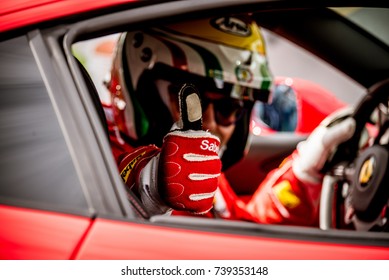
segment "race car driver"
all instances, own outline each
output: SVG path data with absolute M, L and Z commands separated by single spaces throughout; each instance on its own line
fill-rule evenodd
M 106 107 L 110 128 L 113 153 L 117 160 L 121 176 L 128 190 L 137 195 L 151 215 L 162 214 L 189 214 L 266 223 L 288 224 L 316 226 L 318 218 L 318 203 L 322 176 L 319 172 L 333 148 L 353 135 L 355 123 L 350 118 L 331 128 L 319 126 L 306 141 L 299 144 L 295 152 L 285 160 L 279 168 L 271 172 L 258 188 L 248 204 L 239 199 L 230 186 L 223 172 L 243 157 L 249 145 L 249 129 L 250 113 L 255 101 L 268 102 L 271 98 L 272 76 L 269 70 L 264 41 L 260 28 L 247 17 L 220 17 L 192 21 L 122 34 L 119 40 L 108 86 L 112 97 L 111 107 Z M 182 101 L 177 99 L 179 91 L 184 96 Z M 202 127 L 197 123 L 202 120 Z

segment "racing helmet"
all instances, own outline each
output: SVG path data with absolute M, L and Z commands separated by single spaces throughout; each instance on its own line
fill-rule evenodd
M 169 84 L 180 85 L 187 83 L 192 83 L 198 88 L 200 92 L 209 91 L 220 93 L 243 101 L 245 109 L 243 114 L 235 124 L 235 130 L 222 155 L 223 169 L 227 168 L 240 159 L 246 151 L 249 133 L 250 115 L 253 104 L 257 100 L 268 102 L 271 94 L 272 76 L 269 70 L 263 37 L 260 28 L 248 17 L 228 16 L 194 20 L 123 33 L 120 37 L 116 49 L 111 74 L 111 80 L 108 84 L 114 113 L 115 120 L 122 136 L 135 145 L 155 144 L 161 146 L 163 138 L 170 129 L 173 123 L 173 119 L 165 96 L 161 92 L 161 86 L 156 86 L 156 81 L 165 81 Z

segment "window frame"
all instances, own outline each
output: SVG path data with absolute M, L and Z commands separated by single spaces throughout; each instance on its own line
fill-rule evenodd
M 74 81 L 60 45 L 61 39 L 61 32 L 65 29 L 58 29 L 54 32 L 45 33 L 38 29 L 30 32 L 27 35 L 31 49 L 48 92 L 73 162 L 77 174 L 88 204 L 88 209 L 86 209 L 86 215 L 93 217 L 97 215 L 116 215 L 133 217 L 134 213 L 127 204 L 120 203 L 118 200 L 118 195 L 111 186 L 112 182 L 111 177 L 107 170 L 104 156 L 99 152 L 101 149 L 100 143 L 96 140 L 103 137 L 96 137 L 95 131 L 92 127 L 87 115 L 82 101 Z M 54 207 L 50 210 L 56 210 Z M 100 126 L 101 131 L 104 129 Z

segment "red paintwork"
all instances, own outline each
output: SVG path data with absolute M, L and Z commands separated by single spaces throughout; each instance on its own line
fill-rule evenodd
M 346 106 L 346 104 L 340 100 L 331 92 L 319 85 L 310 81 L 299 78 L 277 77 L 274 82 L 276 85 L 285 84 L 290 86 L 296 94 L 296 99 L 298 110 L 297 125 L 294 133 L 303 134 L 311 133 L 320 123 L 323 119 L 335 111 Z M 276 132 L 259 121 L 252 121 L 251 126 L 252 132 L 257 127 L 259 127 L 261 136 L 274 133 Z
M 317 84 L 310 81 L 297 78 L 293 78 L 291 86 L 296 92 L 297 103 L 300 108 L 298 110 L 298 119 L 296 131 L 300 133 L 311 133 L 315 127 L 316 128 L 323 119 L 335 111 L 346 106 L 346 104 L 335 97 L 335 95 L 326 89 Z M 285 82 L 286 78 L 279 78 L 276 82 Z
M 202 259 L 296 259 L 389 259 L 389 248 L 301 241 L 236 235 L 188 230 L 141 224 L 124 221 L 115 221 L 103 219 L 97 219 L 93 222 L 88 218 L 51 212 L 13 207 L 0 205 L 0 223 L 2 227 L 0 233 L 0 259 L 139 259 L 183 259 L 187 260 Z
M 2 0 L 0 3 L 0 32 L 2 32 L 42 22 L 58 18 L 104 8 L 136 1 L 137 0 Z
M 91 223 L 90 219 L 83 217 L 62 214 L 54 212 L 50 212 L 0 205 L 0 259 L 7 259 L 11 260 L 20 259 L 69 259 Z
M 151 226 L 132 223 L 97 219 L 75 259 L 136 259 L 140 260 L 151 259 L 181 259 L 185 260 L 208 259 L 265 259 L 269 260 L 276 259 L 382 259 L 389 259 L 389 248 L 379 247 L 311 242 L 237 235 L 179 229 Z

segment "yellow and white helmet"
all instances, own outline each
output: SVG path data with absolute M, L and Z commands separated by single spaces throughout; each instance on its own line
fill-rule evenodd
M 269 71 L 264 40 L 259 27 L 248 17 L 241 17 L 229 16 L 194 20 L 122 34 L 118 44 L 111 74 L 110 89 L 117 123 L 121 132 L 140 144 L 153 143 L 160 144 L 163 137 L 169 130 L 173 122 L 169 110 L 164 102 L 164 97 L 159 94 L 154 81 L 159 80 L 169 81 L 176 84 L 191 83 L 198 87 L 200 92 L 204 90 L 221 93 L 233 98 L 239 99 L 252 104 L 257 100 L 267 102 L 270 97 L 270 88 L 272 84 L 272 75 Z M 247 128 L 239 132 L 241 145 L 245 146 L 247 141 L 250 106 L 244 121 Z

